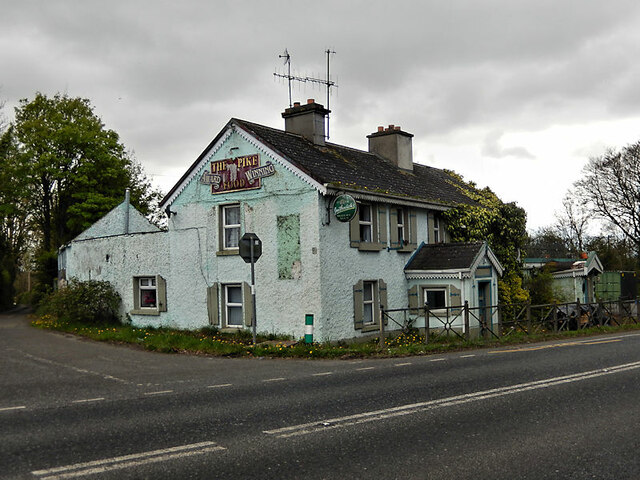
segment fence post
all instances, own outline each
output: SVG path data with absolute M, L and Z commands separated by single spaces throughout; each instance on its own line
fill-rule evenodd
M 581 303 L 579 298 L 576 298 L 576 326 L 578 331 L 582 328 L 581 323 Z
M 528 336 L 530 333 L 531 335 L 532 327 L 531 304 L 529 300 L 527 303 L 526 310 L 526 316 L 527 332 Z
M 638 299 L 637 295 L 635 299 L 636 313 L 636 323 L 640 322 L 640 312 L 638 308 Z
M 384 317 L 385 319 L 384 305 L 381 304 L 380 307 L 379 331 L 379 346 L 382 350 L 383 349 L 385 345 L 384 336 Z
M 554 300 L 552 308 L 553 308 L 552 318 L 553 324 L 553 332 L 556 333 L 558 332 L 558 325 L 557 306 L 557 301 Z
M 429 338 L 430 318 L 430 314 L 429 307 L 427 302 L 425 302 L 424 307 L 425 329 L 425 344 L 429 344 Z
M 501 305 L 499 303 L 496 305 L 497 313 L 498 335 L 498 336 L 502 337 L 502 313 L 503 313 Z
M 469 305 L 468 300 L 465 300 L 464 307 L 464 318 L 465 336 L 466 340 L 470 340 L 469 323 Z

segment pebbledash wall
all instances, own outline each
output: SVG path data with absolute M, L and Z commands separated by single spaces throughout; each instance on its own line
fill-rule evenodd
M 105 280 L 113 284 L 122 297 L 122 316 L 129 316 L 134 325 L 197 329 L 214 323 L 224 329 L 224 285 L 242 285 L 244 319 L 250 318 L 250 267 L 236 252 L 222 249 L 222 213 L 225 205 L 239 205 L 241 233 L 253 232 L 263 241 L 262 255 L 255 265 L 257 331 L 288 334 L 297 339 L 305 335 L 305 314 L 315 315 L 315 340 L 334 340 L 352 338 L 376 331 L 378 325 L 358 325 L 356 296 L 361 295 L 363 282 L 375 283 L 376 316 L 381 301 L 388 308 L 407 308 L 409 283 L 404 270 L 418 244 L 433 242 L 429 237 L 433 215 L 446 207 L 415 201 L 414 205 L 397 197 L 350 192 L 358 201 L 377 205 L 375 212 L 386 234 L 376 252 L 353 247 L 353 222 L 339 222 L 330 210 L 336 194 L 279 153 L 253 137 L 232 120 L 196 161 L 165 199 L 169 216 L 167 231 L 161 231 L 149 223 L 129 203 L 128 199 L 59 251 L 60 279 Z M 249 189 L 225 188 L 214 194 L 212 171 L 217 162 L 238 162 L 239 157 L 256 160 L 262 168 L 271 164 L 270 170 Z M 391 239 L 393 205 L 410 209 L 411 248 L 392 248 Z M 157 279 L 158 306 L 153 309 L 140 308 L 136 280 L 142 277 Z M 471 283 L 457 285 L 472 305 L 478 304 Z M 494 270 L 491 295 L 497 295 L 497 275 Z M 424 286 L 432 280 L 417 282 Z M 443 227 L 439 238 L 446 235 Z

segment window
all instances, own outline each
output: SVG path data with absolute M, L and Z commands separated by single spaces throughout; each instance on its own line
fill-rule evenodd
M 387 240 L 387 211 L 385 206 L 374 204 L 364 204 L 358 203 L 358 213 L 350 222 L 349 228 L 350 242 L 350 246 L 362 251 L 379 251 L 386 246 Z
M 440 243 L 441 241 L 441 231 L 440 220 L 439 216 L 435 215 L 434 214 L 433 221 L 433 243 Z
M 354 328 L 365 332 L 378 330 L 381 317 L 381 305 L 385 308 L 389 308 L 387 304 L 387 287 L 385 282 L 381 279 L 377 280 L 360 280 L 353 286 L 354 310 Z
M 222 246 L 222 250 L 237 250 L 239 245 L 241 226 L 240 204 L 234 204 L 232 205 L 228 205 L 222 206 L 221 212 L 222 216 L 221 230 Z
M 417 247 L 417 217 L 414 209 L 403 207 L 394 207 L 390 209 L 390 248 L 400 252 L 413 252 Z
M 446 288 L 423 288 L 423 294 L 424 302 L 427 303 L 430 310 L 435 310 L 442 309 L 447 307 L 446 296 L 447 298 L 447 292 Z
M 371 205 L 360 205 L 359 212 L 360 239 L 360 242 L 373 242 L 373 230 L 372 209 Z
M 160 312 L 167 312 L 166 285 L 164 278 L 158 275 L 148 275 L 146 276 L 133 277 L 133 299 L 134 307 L 130 312 L 131 314 L 144 315 L 160 315 Z
M 207 288 L 206 294 L 208 318 L 211 325 L 221 326 L 221 328 L 237 329 L 245 327 L 250 327 L 252 323 L 253 306 L 250 285 L 245 282 L 240 283 L 222 284 L 215 283 Z
M 139 287 L 140 308 L 157 308 L 157 290 L 156 281 L 155 277 L 143 277 L 138 279 Z
M 374 297 L 375 299 L 374 290 L 376 286 L 376 282 L 366 281 L 363 284 L 363 324 L 368 325 L 373 324 L 375 320 L 374 314 L 375 310 Z
M 396 209 L 397 225 L 397 233 L 398 243 L 401 245 L 408 243 L 405 232 L 405 219 L 404 212 L 402 208 Z
M 224 306 L 225 304 L 226 322 L 226 326 L 231 327 L 236 327 L 241 328 L 243 325 L 243 298 L 241 285 L 225 285 L 224 291 L 225 297 Z

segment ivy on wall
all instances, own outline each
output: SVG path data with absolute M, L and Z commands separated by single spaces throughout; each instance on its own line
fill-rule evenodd
M 522 286 L 522 262 L 523 250 L 527 238 L 526 225 L 526 212 L 514 202 L 508 203 L 502 202 L 489 188 L 477 189 L 475 184 L 463 181 L 462 177 L 453 172 L 447 171 L 452 177 L 452 184 L 457 186 L 468 197 L 476 203 L 472 204 L 460 204 L 446 211 L 443 215 L 452 242 L 458 242 L 487 241 L 504 268 L 504 273 L 499 282 L 499 303 L 517 303 L 529 300 L 529 294 Z

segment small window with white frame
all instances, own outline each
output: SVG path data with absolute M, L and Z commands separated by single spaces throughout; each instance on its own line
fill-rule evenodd
M 222 250 L 234 250 L 238 249 L 241 229 L 241 221 L 240 204 L 232 204 L 230 205 L 225 205 L 221 207 L 221 214 L 222 218 L 221 225 Z
M 363 325 L 371 325 L 375 323 L 375 314 L 376 310 L 375 299 L 376 281 L 363 281 Z
M 226 323 L 225 327 L 236 328 L 243 328 L 243 297 L 241 284 L 231 284 L 229 285 L 224 285 L 224 303 Z
M 447 287 L 434 288 L 426 287 L 423 290 L 423 299 L 424 303 L 428 304 L 429 310 L 436 310 L 443 309 L 447 307 Z
M 142 309 L 149 308 L 156 309 L 158 304 L 157 301 L 157 292 L 156 277 L 138 277 L 139 301 L 139 307 Z
M 433 243 L 439 243 L 442 241 L 441 224 L 440 218 L 438 215 L 434 215 L 433 220 L 434 225 L 433 226 L 433 232 L 434 236 Z
M 373 223 L 372 206 L 365 204 L 360 204 L 358 211 L 359 219 L 360 241 L 363 242 L 373 242 Z
M 397 219 L 397 236 L 399 245 L 406 244 L 408 239 L 406 233 L 405 218 L 405 214 L 404 209 L 398 207 L 396 211 Z

